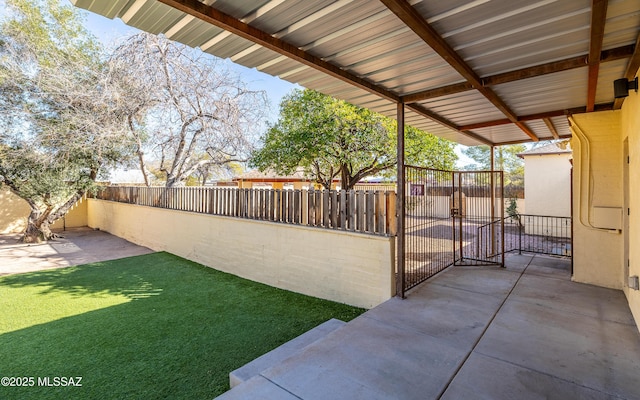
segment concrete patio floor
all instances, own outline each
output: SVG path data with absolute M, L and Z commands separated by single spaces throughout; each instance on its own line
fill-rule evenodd
M 369 311 L 294 355 L 222 395 L 217 399 L 405 399 L 640 399 L 640 336 L 622 292 L 570 282 L 569 261 L 545 256 L 508 255 L 506 269 L 491 267 L 451 267 L 409 293 L 406 300 L 394 298 Z
M 151 253 L 150 249 L 132 243 L 108 233 L 86 228 L 72 228 L 65 231 L 57 232 L 62 238 L 39 244 L 26 244 L 18 242 L 20 235 L 16 234 L 8 234 L 0 235 L 0 276 L 4 275 L 64 267 Z

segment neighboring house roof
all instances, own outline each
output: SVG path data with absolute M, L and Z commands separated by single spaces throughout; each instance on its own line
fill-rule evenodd
M 539 155 L 562 154 L 571 154 L 572 152 L 568 142 L 558 142 L 539 147 L 535 147 L 527 151 L 517 154 L 519 158 L 524 158 L 524 156 Z
M 300 168 L 292 174 L 288 175 L 281 175 L 272 170 L 267 170 L 263 172 L 258 170 L 252 170 L 232 178 L 232 181 L 241 181 L 264 182 L 282 182 L 305 181 L 309 181 L 312 179 L 305 175 L 303 168 Z

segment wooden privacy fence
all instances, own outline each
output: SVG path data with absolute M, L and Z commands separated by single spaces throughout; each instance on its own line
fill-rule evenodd
M 109 186 L 99 189 L 93 198 L 131 204 L 207 214 L 319 227 L 323 228 L 388 236 L 396 235 L 396 193 L 391 191 L 299 190 L 188 187 L 176 188 L 152 187 Z

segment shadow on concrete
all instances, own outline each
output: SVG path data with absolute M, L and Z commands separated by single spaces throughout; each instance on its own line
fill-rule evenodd
M 153 253 L 151 249 L 137 245 L 105 232 L 85 227 L 56 232 L 63 237 L 45 243 L 35 244 L 26 244 L 18 242 L 20 235 L 15 234 L 5 235 L 0 235 L 0 276 L 5 275 L 66 267 L 139 255 Z

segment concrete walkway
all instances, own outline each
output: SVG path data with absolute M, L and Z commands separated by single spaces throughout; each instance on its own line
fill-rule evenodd
M 507 260 L 508 268 L 482 267 L 453 267 L 410 292 L 406 300 L 394 298 L 369 311 L 293 356 L 222 395 L 218 399 L 404 399 L 640 399 L 640 336 L 622 292 L 570 282 L 569 262 L 549 257 L 510 255 Z
M 4 275 L 64 267 L 151 253 L 150 249 L 132 243 L 108 233 L 87 228 L 75 228 L 60 232 L 56 232 L 64 237 L 41 244 L 26 244 L 18 242 L 20 235 L 0 235 L 0 276 Z

